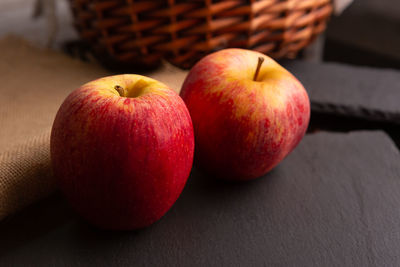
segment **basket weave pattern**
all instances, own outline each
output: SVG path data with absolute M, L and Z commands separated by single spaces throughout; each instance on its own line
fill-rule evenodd
M 90 44 L 96 53 L 106 55 L 119 62 L 150 65 L 158 62 L 161 58 L 165 58 L 174 64 L 184 68 L 190 67 L 199 59 L 205 55 L 216 50 L 229 47 L 239 47 L 259 51 L 275 58 L 294 57 L 298 51 L 308 45 L 319 34 L 324 31 L 328 19 L 332 11 L 331 0 L 213 0 L 192 0 L 188 1 L 176 0 L 155 1 L 145 0 L 70 0 L 75 20 L 75 25 L 82 38 Z

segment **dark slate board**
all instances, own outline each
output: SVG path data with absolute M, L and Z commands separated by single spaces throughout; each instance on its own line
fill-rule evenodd
M 78 219 L 58 197 L 6 220 L 0 224 L 0 265 L 39 266 L 244 266 L 400 266 L 400 154 L 390 139 L 383 132 L 360 132 L 348 134 L 320 133 L 306 136 L 298 148 L 273 171 L 261 179 L 245 183 L 232 183 L 210 180 L 194 169 L 182 196 L 164 218 L 149 228 L 136 232 L 107 232 L 94 229 Z
M 400 20 L 400 6 L 398 0 L 355 0 L 341 15 L 332 17 L 326 32 L 326 37 L 328 42 L 332 41 L 364 51 L 368 51 L 380 55 L 389 59 L 400 61 L 400 36 L 399 32 Z M 332 51 L 336 54 L 340 55 L 340 51 Z
M 329 113 L 337 113 L 375 120 L 389 121 L 400 125 L 400 71 L 389 69 L 379 69 L 364 67 L 355 67 L 347 65 L 334 63 L 325 63 L 321 64 L 315 63 L 296 61 L 285 61 L 281 63 L 298 78 L 302 82 L 309 94 L 312 104 L 313 111 L 325 111 Z

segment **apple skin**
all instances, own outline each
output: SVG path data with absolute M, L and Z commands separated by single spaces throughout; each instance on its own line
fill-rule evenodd
M 89 222 L 101 228 L 109 229 L 130 230 L 148 226 L 161 218 L 171 207 L 181 193 L 187 180 L 193 163 L 194 143 L 193 128 L 189 112 L 179 95 L 158 81 L 140 75 L 118 75 L 103 78 L 87 83 L 70 94 L 62 104 L 56 116 L 51 133 L 51 159 L 54 173 L 58 180 L 60 187 L 72 206 Z M 122 96 L 116 91 L 117 85 L 124 89 Z
M 298 145 L 305 133 L 310 119 L 310 104 L 308 96 L 302 84 L 289 72 L 273 60 L 265 55 L 257 52 L 243 49 L 225 49 L 211 54 L 200 60 L 190 71 L 183 84 L 180 94 L 187 106 L 191 115 L 195 134 L 195 164 L 202 169 L 218 178 L 234 180 L 247 180 L 256 178 L 265 174 L 273 168 L 280 162 Z M 264 58 L 257 80 L 253 80 L 259 56 Z

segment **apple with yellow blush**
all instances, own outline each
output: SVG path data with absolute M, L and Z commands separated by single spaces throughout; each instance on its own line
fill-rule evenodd
M 288 71 L 272 59 L 265 55 L 257 52 L 243 49 L 226 49 L 211 54 L 200 60 L 190 71 L 183 84 L 180 94 L 187 106 L 191 116 L 194 128 L 196 149 L 195 150 L 195 163 L 202 169 L 218 178 L 234 180 L 248 180 L 263 176 L 277 165 L 296 147 L 303 137 L 307 129 L 310 117 L 310 103 L 307 93 L 301 83 Z
M 188 178 L 193 163 L 194 140 L 192 123 L 188 110 L 179 95 L 163 84 L 147 77 L 136 75 L 118 75 L 103 78 L 87 83 L 70 94 L 61 105 L 54 122 L 51 135 L 51 159 L 54 172 L 61 189 L 73 207 L 89 222 L 101 228 L 123 230 L 137 229 L 148 226 L 161 218 L 171 207 L 180 195 Z

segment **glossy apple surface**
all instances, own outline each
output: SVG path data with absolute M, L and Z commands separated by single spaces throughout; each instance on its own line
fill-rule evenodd
M 184 100 L 191 115 L 195 133 L 195 161 L 203 169 L 217 177 L 225 179 L 246 180 L 262 176 L 273 168 L 287 156 L 297 145 L 305 134 L 310 119 L 310 107 L 308 95 L 300 82 L 289 72 L 269 57 L 257 52 L 241 49 L 225 49 L 209 55 L 198 62 L 190 71 L 183 84 L 180 95 Z M 254 78 L 260 56 L 264 60 L 255 81 Z
M 171 207 L 182 191 L 189 175 L 193 163 L 194 140 L 192 123 L 188 110 L 180 97 L 165 85 L 155 80 L 140 75 L 117 75 L 103 78 L 87 83 L 70 94 L 62 104 L 56 116 L 51 133 L 51 158 L 54 172 L 64 193 L 71 204 L 85 219 L 101 228 L 126 230 L 145 227 L 160 219 Z

